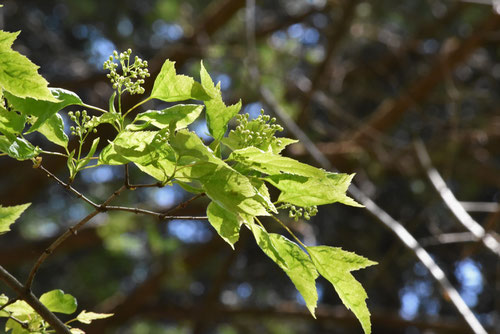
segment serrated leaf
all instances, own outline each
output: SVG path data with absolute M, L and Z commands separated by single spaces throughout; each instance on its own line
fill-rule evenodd
M 47 139 L 55 144 L 63 147 L 67 147 L 69 141 L 68 137 L 64 132 L 64 125 L 62 117 L 57 113 L 47 119 L 45 123 L 44 123 L 38 128 L 38 132 L 44 135 Z
M 75 298 L 69 294 L 65 294 L 61 289 L 57 289 L 43 294 L 40 298 L 40 302 L 46 306 L 50 311 L 55 312 L 66 314 L 70 314 L 76 311 L 77 307 L 77 302 Z
M 221 237 L 234 249 L 234 244 L 239 240 L 239 234 L 241 223 L 238 218 L 238 216 L 226 210 L 213 201 L 207 206 L 207 213 L 208 219 L 210 223 Z
M 269 215 L 266 209 L 275 210 L 274 206 L 268 203 L 252 184 L 249 179 L 232 168 L 223 161 L 215 156 L 213 152 L 206 146 L 196 134 L 187 130 L 180 130 L 171 138 L 170 143 L 172 147 L 178 155 L 181 166 L 177 177 L 182 181 L 187 181 L 196 180 L 200 182 L 208 197 L 225 209 L 236 214 L 242 213 L 252 216 L 265 215 Z M 181 167 L 185 165 L 190 167 Z
M 83 105 L 82 100 L 73 92 L 60 88 L 50 88 L 51 93 L 57 102 L 39 100 L 32 98 L 21 98 L 8 93 L 5 95 L 8 101 L 13 107 L 16 110 L 26 115 L 34 116 L 35 122 L 27 132 L 30 133 L 38 130 L 39 127 L 55 114 L 67 106 L 72 105 Z
M 162 67 L 160 72 L 155 80 L 150 98 L 155 98 L 167 102 L 174 102 L 188 100 L 190 99 L 205 100 L 209 98 L 201 85 L 192 78 L 184 75 L 176 75 L 175 62 L 168 60 L 166 60 Z
M 179 104 L 172 107 L 159 111 L 155 110 L 151 110 L 138 114 L 134 122 L 143 121 L 161 129 L 168 128 L 173 121 L 175 129 L 175 131 L 186 127 L 194 121 L 200 114 L 203 109 L 203 105 L 191 105 Z
M 319 273 L 331 283 L 341 299 L 344 305 L 353 312 L 360 322 L 366 334 L 371 333 L 370 313 L 366 304 L 367 295 L 361 284 L 349 272 L 378 264 L 354 253 L 345 251 L 339 248 L 324 246 L 316 246 L 314 247 L 307 247 L 307 251 L 311 258 Z
M 202 61 L 200 71 L 201 83 L 206 92 L 210 95 L 210 99 L 205 101 L 207 123 L 210 134 L 217 140 L 221 139 L 224 135 L 227 129 L 227 123 L 241 110 L 241 100 L 236 104 L 230 106 L 226 106 L 222 99 L 220 88 L 220 84 L 215 86 L 210 76 L 206 70 Z
M 120 116 L 121 117 L 118 113 L 114 112 L 106 112 L 99 116 L 93 116 L 90 120 L 89 122 L 85 123 L 85 127 L 88 128 L 94 128 L 101 124 L 110 124 L 114 125 L 116 121 L 120 120 Z
M 84 310 L 75 318 L 80 322 L 85 324 L 89 324 L 94 320 L 108 318 L 114 315 L 115 314 L 110 313 L 108 314 L 104 313 L 100 313 L 88 312 Z
M 21 161 L 25 160 L 30 159 L 37 156 L 41 151 L 26 140 L 24 138 L 7 136 L 0 136 L 0 152 L 6 153 L 11 157 Z
M 15 206 L 5 207 L 0 206 L 0 235 L 9 231 L 10 231 L 10 227 L 20 216 L 31 204 L 31 203 L 24 204 Z
M 232 152 L 229 159 L 243 164 L 263 173 L 270 175 L 283 173 L 314 177 L 326 177 L 326 173 L 325 171 L 300 162 L 296 160 L 278 155 L 271 152 L 266 152 L 254 147 L 249 147 Z
M 284 137 L 280 137 L 275 140 L 271 142 L 271 151 L 276 154 L 278 154 L 285 148 L 289 145 L 293 144 L 298 142 L 298 140 Z
M 48 83 L 38 72 L 39 67 L 33 63 L 26 57 L 22 55 L 18 52 L 11 49 L 12 44 L 20 32 L 11 33 L 0 30 L 0 87 L 13 95 L 23 98 L 31 97 L 35 99 L 56 102 L 58 101 L 50 92 L 47 87 Z
M 4 134 L 8 134 L 15 135 L 20 134 L 23 130 L 25 126 L 26 120 L 26 115 L 19 114 L 13 111 L 9 111 L 4 108 L 0 106 L 0 132 Z
M 319 275 L 313 263 L 309 257 L 297 244 L 278 234 L 268 233 L 259 226 L 254 224 L 252 230 L 259 246 L 266 254 L 284 270 L 304 299 L 307 308 L 315 318 L 315 309 L 317 305 L 318 296 L 315 281 Z
M 331 173 L 325 172 L 325 177 L 309 177 L 300 175 L 284 174 L 267 176 L 265 180 L 270 183 L 281 191 L 278 202 L 289 203 L 303 207 L 307 207 L 315 205 L 320 205 L 338 202 L 352 206 L 363 207 L 345 194 L 347 190 L 354 175 L 355 174 Z

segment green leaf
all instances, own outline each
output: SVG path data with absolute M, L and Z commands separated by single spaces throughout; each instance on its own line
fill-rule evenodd
M 186 127 L 194 121 L 200 114 L 203 109 L 203 105 L 189 105 L 179 104 L 172 107 L 159 111 L 151 110 L 138 114 L 134 122 L 143 121 L 151 124 L 160 129 L 168 128 L 173 121 L 175 124 L 175 129 L 178 130 Z
M 33 145 L 23 138 L 18 137 L 14 137 L 0 136 L 0 152 L 6 153 L 11 157 L 21 161 L 25 160 L 30 159 L 37 156 L 41 152 L 39 148 L 33 146 Z
M 18 97 L 23 98 L 29 97 L 36 99 L 57 102 L 57 98 L 54 97 L 47 88 L 48 82 L 42 76 L 38 74 L 38 66 L 32 63 L 28 58 L 10 48 L 20 32 L 11 33 L 0 30 L 0 88 Z
M 277 138 L 271 142 L 271 151 L 276 154 L 278 154 L 285 148 L 289 145 L 298 142 L 298 140 L 284 137 L 279 137 Z
M 1 307 L 7 303 L 8 303 L 9 299 L 6 295 L 2 294 L 0 296 L 0 307 Z M 0 313 L 0 317 L 9 317 L 9 313 L 3 310 L 1 310 Z
M 36 312 L 34 310 L 29 304 L 28 305 L 25 301 L 19 300 L 5 308 L 5 311 L 9 312 L 12 315 L 17 317 L 21 316 L 30 315 Z
M 319 273 L 331 283 L 341 299 L 344 305 L 353 312 L 360 322 L 366 334 L 371 333 L 371 329 L 370 314 L 366 304 L 367 295 L 361 284 L 349 272 L 378 264 L 354 253 L 348 252 L 338 248 L 323 246 L 316 246 L 314 247 L 307 247 L 307 251 L 311 258 Z
M 85 127 L 88 128 L 94 128 L 101 124 L 105 124 L 105 123 L 114 125 L 117 121 L 119 121 L 121 117 L 119 113 L 113 112 L 106 112 L 99 116 L 93 116 L 89 122 L 85 123 Z
M 62 117 L 57 113 L 48 118 L 49 119 L 38 128 L 38 132 L 42 134 L 50 141 L 58 145 L 63 147 L 67 147 L 69 141 L 68 137 L 64 132 L 64 125 Z
M 17 322 L 12 319 L 8 319 L 5 326 L 5 330 L 10 334 L 28 334 L 33 333 L 29 330 L 25 329 Z M 27 323 L 29 320 L 28 316 L 18 316 L 17 319 L 19 320 Z
M 84 334 L 86 333 L 82 330 L 78 328 L 71 328 L 70 330 L 71 334 Z
M 172 147 L 179 156 L 180 166 L 179 171 L 176 175 L 182 181 L 189 181 L 196 180 L 200 182 L 208 197 L 225 209 L 236 214 L 243 214 L 252 216 L 265 215 L 269 215 L 268 210 L 275 212 L 274 204 L 268 202 L 264 196 L 257 191 L 248 178 L 233 169 L 223 161 L 215 156 L 211 150 L 207 147 L 195 133 L 185 130 L 180 130 L 171 138 L 170 143 Z
M 24 204 L 15 206 L 5 207 L 0 206 L 0 235 L 9 231 L 10 231 L 9 226 L 15 222 L 20 216 L 31 204 L 31 203 Z
M 77 302 L 75 298 L 69 294 L 64 294 L 63 290 L 57 289 L 43 294 L 40 298 L 40 302 L 46 306 L 50 311 L 55 312 L 66 314 L 70 314 L 76 311 L 77 307 Z
M 221 139 L 224 135 L 227 129 L 227 123 L 241 110 L 241 100 L 236 104 L 227 107 L 222 99 L 220 88 L 220 82 L 216 87 L 213 82 L 213 81 L 201 61 L 201 69 L 200 73 L 202 86 L 209 95 L 210 99 L 205 101 L 207 123 L 210 134 L 217 140 Z
M 207 213 L 208 219 L 210 223 L 221 237 L 234 249 L 234 244 L 238 241 L 239 237 L 239 232 L 241 224 L 238 218 L 238 216 L 226 210 L 214 202 L 211 202 L 207 208 Z
M 108 318 L 114 315 L 115 314 L 109 313 L 110 314 L 100 313 L 88 312 L 84 310 L 75 318 L 80 322 L 85 324 L 89 324 L 94 320 Z
M 345 194 L 354 174 L 330 173 L 326 172 L 325 177 L 309 177 L 305 176 L 288 174 L 272 175 L 264 179 L 282 191 L 277 202 L 282 202 L 289 203 L 303 207 L 307 207 L 315 205 L 320 205 L 338 202 L 352 206 L 363 207 Z
M 20 134 L 23 130 L 25 126 L 26 120 L 26 115 L 19 114 L 14 111 L 8 111 L 0 106 L 0 132 L 7 135 L 8 134 L 15 135 Z
M 281 156 L 270 152 L 266 152 L 254 147 L 249 147 L 235 151 L 230 155 L 229 159 L 243 164 L 263 173 L 270 175 L 283 173 L 314 177 L 325 177 L 326 173 L 325 171 L 303 163 L 301 163 L 293 159 Z
M 97 148 L 100 138 L 98 137 L 93 140 L 91 147 L 86 157 L 78 162 L 76 169 L 78 171 L 80 170 L 88 164 L 90 160 L 93 156 Z
M 209 97 L 201 85 L 192 78 L 184 75 L 177 75 L 174 65 L 176 63 L 169 60 L 166 60 L 160 72 L 155 80 L 150 98 L 154 98 L 162 100 L 166 102 L 173 102 L 191 99 L 204 100 L 208 99 Z
M 252 230 L 259 246 L 266 254 L 284 270 L 303 297 L 310 312 L 315 318 L 315 309 L 317 305 L 318 296 L 315 281 L 319 275 L 313 263 L 309 257 L 297 244 L 278 234 L 268 233 L 258 225 L 254 224 Z
M 26 115 L 34 116 L 36 120 L 27 133 L 37 131 L 39 127 L 60 110 L 69 105 L 83 105 L 82 101 L 74 92 L 60 88 L 50 88 L 50 91 L 56 100 L 57 102 L 37 100 L 33 98 L 21 98 L 7 93 L 5 96 L 14 109 L 21 112 Z

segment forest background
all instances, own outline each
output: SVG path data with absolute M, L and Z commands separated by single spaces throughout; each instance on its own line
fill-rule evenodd
M 93 105 L 106 107 L 111 90 L 101 65 L 113 51 L 131 49 L 149 62 L 153 78 L 166 58 L 176 62 L 177 71 L 197 77 L 201 58 L 215 81 L 219 81 L 228 105 L 242 99 L 245 111 L 256 117 L 262 109 L 281 120 L 286 135 L 303 141 L 287 149 L 286 155 L 319 167 L 357 173 L 353 196 L 368 207 L 363 209 L 334 205 L 323 207 L 311 221 L 289 220 L 290 227 L 309 244 L 329 244 L 353 251 L 380 263 L 355 274 L 367 291 L 374 333 L 470 333 L 467 316 L 473 315 L 491 333 L 500 326 L 500 272 L 498 244 L 494 244 L 500 216 L 500 114 L 498 110 L 500 69 L 500 19 L 491 1 L 261 1 L 224 0 L 206 1 L 4 1 L 0 14 L 0 29 L 21 32 L 13 47 L 41 67 L 39 72 L 54 86 L 72 90 Z M 154 333 L 355 333 L 362 331 L 353 315 L 344 308 L 327 281 L 319 280 L 320 303 L 317 320 L 312 319 L 291 282 L 244 234 L 233 252 L 204 221 L 172 221 L 157 223 L 152 218 L 116 213 L 104 214 L 61 247 L 39 272 L 33 289 L 40 292 L 60 288 L 76 296 L 82 308 L 116 315 L 96 322 L 89 332 Z M 9 206 L 33 201 L 33 205 L 0 241 L 0 264 L 22 278 L 46 246 L 66 227 L 91 209 L 27 163 L 1 158 L 0 203 Z M 122 170 L 105 167 L 83 171 L 74 186 L 94 198 L 101 198 L 115 188 Z M 146 209 L 165 210 L 188 198 L 179 187 L 133 191 L 124 199 Z M 178 213 L 203 216 L 207 202 L 200 198 Z M 48 158 L 43 165 L 64 178 L 65 160 Z M 445 282 L 428 269 L 430 259 L 444 272 Z M 454 286 L 465 303 L 460 310 L 450 292 Z M 207 126 L 199 121 L 194 128 L 202 136 Z

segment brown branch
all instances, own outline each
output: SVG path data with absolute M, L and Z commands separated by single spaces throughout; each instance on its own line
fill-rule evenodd
M 476 239 L 481 241 L 487 248 L 498 256 L 500 256 L 500 243 L 493 234 L 486 232 L 484 228 L 471 217 L 457 199 L 452 192 L 447 186 L 445 182 L 437 170 L 432 165 L 430 158 L 422 141 L 415 141 L 414 146 L 420 163 L 425 170 L 428 178 L 447 206 L 457 219 L 467 230 L 473 234 Z
M 469 37 L 461 42 L 452 50 L 445 50 L 444 54 L 438 56 L 428 73 L 417 80 L 403 93 L 396 99 L 387 99 L 383 101 L 370 117 L 368 121 L 355 133 L 346 135 L 346 138 L 365 144 L 370 140 L 370 136 L 366 132 L 375 130 L 382 131 L 387 130 L 399 120 L 406 111 L 427 96 L 444 78 L 451 71 L 467 59 L 484 41 L 488 33 L 497 29 L 500 25 L 500 16 L 497 14 L 491 14 L 491 16 L 480 24 Z
M 299 109 L 298 120 L 298 124 L 307 124 L 308 120 L 308 107 L 311 99 L 315 91 L 320 88 L 327 77 L 330 76 L 331 72 L 329 68 L 333 57 L 345 35 L 349 30 L 351 23 L 355 17 L 355 9 L 359 2 L 359 0 L 348 0 L 343 2 L 342 11 L 342 16 L 338 22 L 332 27 L 328 27 L 327 30 L 331 32 L 329 37 L 328 37 L 326 50 L 324 59 L 317 67 L 311 81 L 311 87 L 302 99 L 301 105 Z
M 76 234 L 78 230 L 82 227 L 90 220 L 101 212 L 105 211 L 108 203 L 109 203 L 122 192 L 127 188 L 123 186 L 116 191 L 106 200 L 91 213 L 85 217 L 76 224 L 69 228 L 52 243 L 40 256 L 32 268 L 29 275 L 25 285 L 26 289 L 30 290 L 34 278 L 39 268 L 43 263 L 54 251 L 58 246 L 71 236 Z
M 41 303 L 35 295 L 24 286 L 14 277 L 0 265 L 0 279 L 13 290 L 17 293 L 19 297 L 28 303 L 43 319 L 47 321 L 54 330 L 58 333 L 70 334 L 70 331 L 59 318 L 58 318 Z

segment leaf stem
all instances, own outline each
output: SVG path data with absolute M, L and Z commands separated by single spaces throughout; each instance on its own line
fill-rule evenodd
M 42 150 L 41 153 L 44 154 L 59 156 L 67 158 L 68 156 L 69 155 L 58 152 L 46 151 Z
M 102 112 L 102 113 L 106 113 L 109 112 L 105 110 L 98 107 L 83 103 L 82 105 L 83 107 L 91 109 Z
M 146 98 L 147 99 L 141 101 L 132 107 L 126 112 L 125 113 L 123 116 L 124 117 L 130 113 L 130 112 L 136 108 L 152 99 L 153 98 L 150 97 Z
M 307 249 L 307 246 L 303 243 L 300 240 L 289 228 L 289 227 L 284 224 L 283 222 L 273 215 L 271 217 L 275 220 L 285 229 L 286 229 L 289 234 L 305 249 Z

